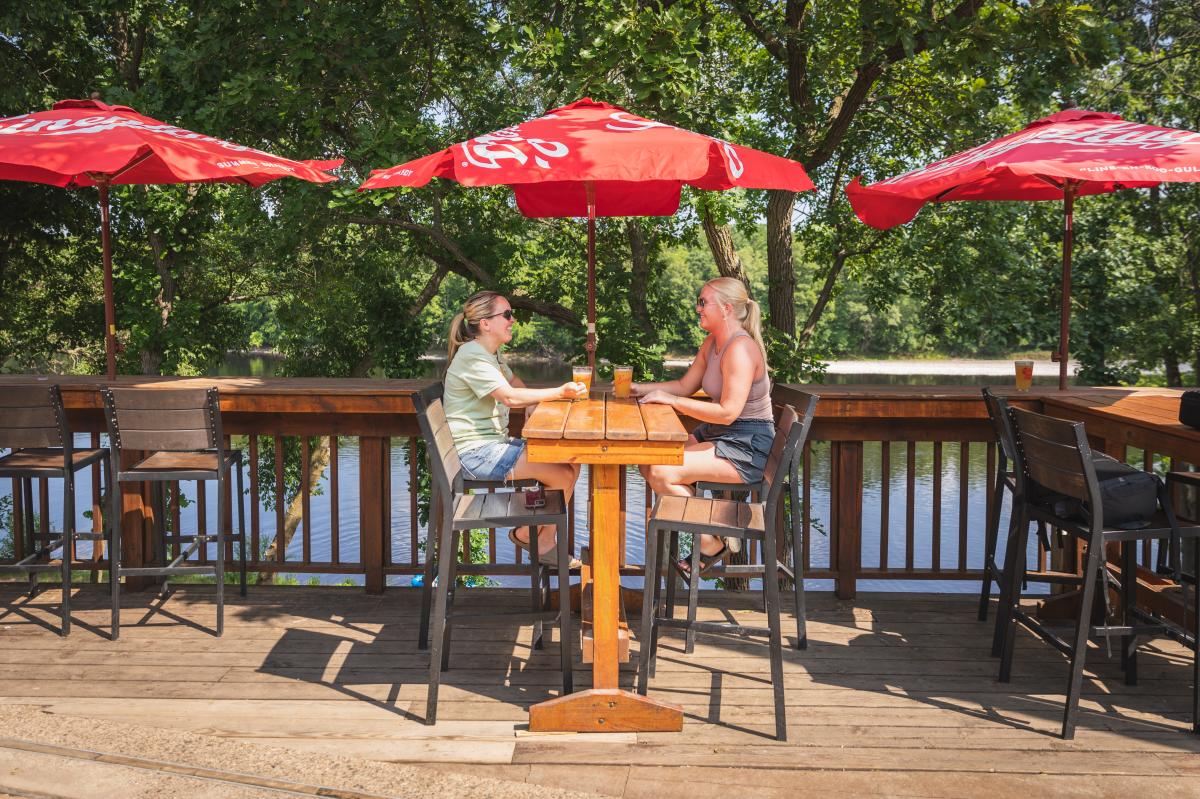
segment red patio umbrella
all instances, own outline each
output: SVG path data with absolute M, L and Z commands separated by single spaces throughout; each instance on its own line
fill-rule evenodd
M 737 187 L 805 191 L 814 188 L 800 163 L 637 116 L 617 106 L 585 98 L 528 121 L 454 145 L 424 157 L 391 168 L 373 171 L 360 190 L 402 186 L 419 188 L 435 177 L 454 180 L 468 186 L 512 185 L 519 210 L 527 217 L 588 217 L 588 358 L 594 368 L 595 354 L 595 217 L 673 215 L 678 209 L 683 184 L 706 190 L 723 190 Z
M 1066 110 L 1028 124 L 1023 130 L 888 180 L 864 187 L 858 177 L 845 188 L 852 206 L 862 222 L 882 230 L 911 221 L 925 203 L 959 200 L 1062 200 L 1064 212 L 1060 345 L 1056 357 L 1060 365 L 1059 389 L 1066 389 L 1069 323 L 1073 207 L 1075 197 L 1156 185 L 1164 181 L 1200 182 L 1200 133 L 1128 122 L 1115 114 L 1083 110 Z
M 313 182 L 328 182 L 337 179 L 323 171 L 339 166 L 343 161 L 295 161 L 167 124 L 139 114 L 127 106 L 112 106 L 93 100 L 65 100 L 55 103 L 52 110 L 0 119 L 0 179 L 43 183 L 68 188 L 96 185 L 99 190 L 105 301 L 105 336 L 108 378 L 115 377 L 115 316 L 113 302 L 108 186 L 122 184 L 164 184 L 202 182 L 229 182 L 257 186 L 282 177 L 293 177 Z

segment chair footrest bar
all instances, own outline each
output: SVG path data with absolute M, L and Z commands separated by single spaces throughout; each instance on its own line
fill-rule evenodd
M 1055 648 L 1069 656 L 1073 653 L 1071 645 L 1040 622 L 1027 613 L 1019 609 L 1014 611 L 1014 618 Z
M 1095 625 L 1090 627 L 1090 633 L 1091 637 L 1124 636 L 1131 635 L 1135 636 L 1152 635 L 1162 635 L 1166 628 L 1166 624 L 1147 624 L 1143 625 Z
M 1139 608 L 1134 608 L 1134 614 L 1138 618 L 1148 623 L 1161 625 L 1160 634 L 1173 640 L 1187 647 L 1195 649 L 1196 644 L 1191 633 L 1173 624 L 1151 614 L 1147 613 Z
M 454 624 L 466 620 L 477 620 L 501 622 L 513 619 L 540 621 L 554 621 L 558 619 L 559 611 L 547 611 L 538 613 L 513 611 L 515 612 L 489 613 L 454 613 L 448 617 L 448 622 Z
M 654 621 L 659 626 L 680 629 L 691 629 L 698 632 L 745 636 L 770 636 L 769 628 L 747 627 L 733 623 L 707 622 L 698 621 L 689 623 L 686 619 L 659 618 Z
M 215 568 L 211 566 L 203 566 L 189 567 L 179 566 L 177 567 L 146 567 L 120 568 L 120 576 L 143 576 L 148 577 L 161 576 L 204 574 L 215 575 Z

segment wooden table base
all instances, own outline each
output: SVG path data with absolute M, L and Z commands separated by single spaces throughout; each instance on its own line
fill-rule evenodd
M 592 464 L 590 474 L 593 485 L 593 535 L 590 543 L 593 579 L 590 603 L 584 599 L 583 608 L 591 604 L 593 639 L 593 689 L 574 693 L 534 705 L 530 710 L 530 730 L 536 732 L 579 732 L 682 731 L 682 707 L 618 689 L 620 612 L 619 537 L 624 531 L 620 525 L 619 490 L 620 465 L 611 464 Z
M 559 731 L 564 732 L 678 732 L 682 730 L 682 709 L 676 705 L 620 689 L 592 689 L 574 693 L 534 705 L 530 710 L 530 731 L 537 732 Z

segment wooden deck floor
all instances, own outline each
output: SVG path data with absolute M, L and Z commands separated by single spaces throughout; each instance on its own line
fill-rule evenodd
M 0 706 L 33 705 L 56 715 L 125 722 L 349 757 L 424 765 L 610 795 L 649 796 L 797 795 L 798 791 L 825 788 L 849 795 L 994 796 L 1057 792 L 1095 797 L 1166 788 L 1181 796 L 1200 796 L 1200 738 L 1187 733 L 1191 653 L 1170 641 L 1155 641 L 1144 651 L 1140 686 L 1124 686 L 1117 660 L 1093 648 L 1078 737 L 1070 743 L 1058 739 L 1066 661 L 1029 635 L 1021 636 L 1012 684 L 999 685 L 989 651 L 990 625 L 976 622 L 970 596 L 866 595 L 851 603 L 811 594 L 810 649 L 785 655 L 789 742 L 773 741 L 772 699 L 765 645 L 701 635 L 694 655 L 683 655 L 680 638 L 665 637 L 651 694 L 685 706 L 685 727 L 681 734 L 533 735 L 523 729 L 529 705 L 556 695 L 557 640 L 531 655 L 529 627 L 486 625 L 457 628 L 451 671 L 445 674 L 437 727 L 422 725 L 427 657 L 415 648 L 417 596 L 411 589 L 390 589 L 380 598 L 354 589 L 255 587 L 247 599 L 231 595 L 224 638 L 212 637 L 212 587 L 186 586 L 164 603 L 150 594 L 126 594 L 121 640 L 109 642 L 104 593 L 90 585 L 76 593 L 75 629 L 66 640 L 55 634 L 57 591 L 48 591 L 29 602 L 10 584 L 0 586 Z M 701 616 L 764 622 L 750 595 L 705 594 Z M 525 605 L 523 592 L 463 591 L 464 605 Z M 575 685 L 587 687 L 591 672 L 579 665 Z M 621 675 L 631 684 L 632 664 Z

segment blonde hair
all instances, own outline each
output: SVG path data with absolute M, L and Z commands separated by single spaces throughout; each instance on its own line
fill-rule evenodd
M 502 295 L 494 291 L 484 290 L 471 295 L 464 303 L 462 310 L 452 320 L 448 336 L 448 352 L 447 365 L 452 361 L 456 352 L 460 346 L 474 339 L 479 333 L 478 323 L 492 315 L 495 302 Z
M 761 311 L 757 302 L 750 297 L 744 283 L 734 277 L 718 277 L 707 282 L 704 286 L 711 289 L 719 303 L 732 305 L 735 317 L 759 347 L 765 370 L 770 371 L 765 344 L 762 335 L 762 326 Z

